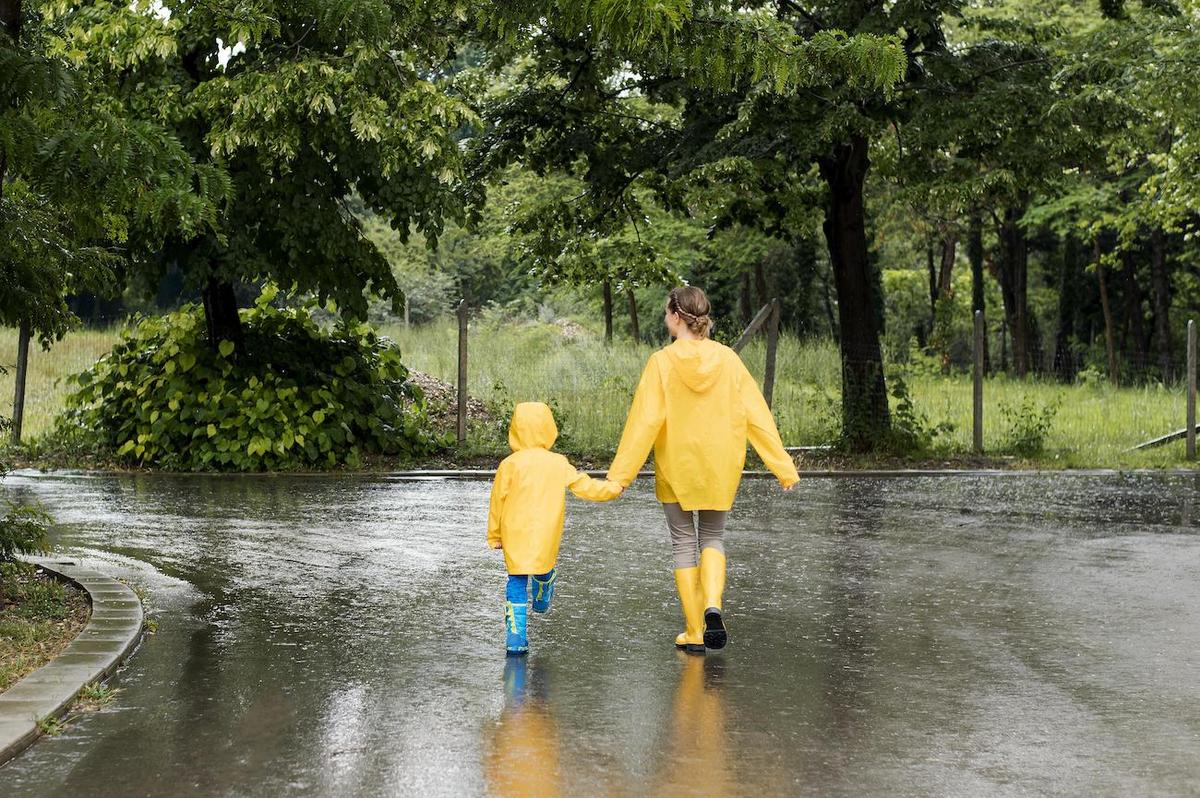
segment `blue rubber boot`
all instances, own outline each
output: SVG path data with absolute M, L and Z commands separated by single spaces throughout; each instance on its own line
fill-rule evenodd
M 526 654 L 528 650 L 527 625 L 528 578 L 524 575 L 509 575 L 506 586 L 505 599 L 506 651 L 508 655 L 518 656 Z
M 544 613 L 548 611 L 553 597 L 556 578 L 556 569 L 552 569 L 548 574 L 531 576 L 532 607 L 533 611 L 539 613 Z
M 528 651 L 527 624 L 527 617 L 528 607 L 524 604 L 515 604 L 510 601 L 505 601 L 506 653 L 510 656 L 518 656 L 525 655 Z

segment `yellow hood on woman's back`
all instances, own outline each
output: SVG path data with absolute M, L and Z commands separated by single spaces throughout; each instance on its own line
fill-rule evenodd
M 697 393 L 706 393 L 716 384 L 723 371 L 725 355 L 722 347 L 712 345 L 710 340 L 679 340 L 662 350 L 676 373 L 687 388 Z

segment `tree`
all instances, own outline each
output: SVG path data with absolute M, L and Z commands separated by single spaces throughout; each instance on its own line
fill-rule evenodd
M 487 114 L 491 128 L 478 147 L 481 174 L 520 159 L 539 173 L 557 169 L 581 176 L 588 189 L 556 215 L 543 215 L 547 257 L 559 258 L 570 242 L 605 234 L 618 218 L 637 220 L 648 197 L 670 211 L 687 214 L 691 187 L 718 179 L 727 166 L 742 177 L 757 171 L 756 182 L 779 185 L 786 176 L 806 175 L 815 164 L 827 187 L 825 225 L 837 286 L 844 367 L 843 402 L 846 437 L 856 446 L 872 445 L 889 423 L 879 344 L 878 293 L 866 249 L 861 185 L 866 173 L 869 135 L 858 122 L 860 108 L 875 98 L 891 97 L 891 89 L 904 70 L 905 56 L 894 38 L 875 34 L 894 30 L 871 25 L 813 25 L 795 4 L 746 3 L 731 12 L 723 5 L 703 3 L 675 19 L 673 27 L 661 36 L 645 36 L 643 28 L 599 32 L 545 14 L 530 40 L 514 47 L 508 62 L 520 65 L 516 86 L 496 97 Z
M 399 305 L 403 297 L 386 260 L 364 235 L 347 202 L 352 192 L 407 239 L 410 229 L 435 241 L 447 219 L 459 216 L 468 189 L 458 179 L 461 156 L 456 141 L 460 129 L 474 120 L 473 113 L 444 70 L 449 67 L 451 34 L 462 25 L 460 7 L 452 2 L 406 3 L 395 0 L 361 0 L 233 3 L 137 2 L 129 3 L 88 2 L 59 6 L 56 21 L 63 29 L 61 48 L 128 113 L 163 120 L 198 162 L 217 172 L 230 186 L 218 223 L 211 230 L 147 227 L 140 234 L 162 240 L 161 256 L 139 264 L 154 274 L 178 264 L 192 285 L 202 290 L 210 344 L 241 339 L 234 284 L 270 280 L 335 301 L 345 315 L 362 318 L 367 312 L 366 292 L 378 292 Z
M 152 224 L 169 224 L 182 231 L 194 232 L 212 226 L 225 185 L 211 169 L 196 165 L 176 139 L 162 125 L 114 106 L 77 66 L 63 46 L 62 31 L 48 3 L 0 0 L 0 114 L 0 325 L 23 325 L 47 343 L 63 334 L 73 319 L 65 300 L 71 291 L 102 290 L 112 281 L 112 271 L 138 253 L 130 230 Z

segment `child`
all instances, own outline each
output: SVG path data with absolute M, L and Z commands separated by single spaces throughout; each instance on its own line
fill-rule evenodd
M 509 442 L 513 453 L 502 461 L 496 473 L 491 495 L 487 535 L 489 547 L 503 550 L 509 575 L 505 600 L 506 648 L 508 655 L 521 655 L 527 652 L 527 606 L 530 576 L 533 581 L 533 610 L 540 613 L 547 612 L 554 591 L 556 559 L 562 535 L 565 513 L 565 491 L 568 487 L 578 497 L 593 501 L 608 501 L 618 497 L 624 488 L 613 482 L 593 479 L 573 468 L 565 456 L 549 451 L 559 434 L 550 409 L 545 403 L 527 402 L 516 405 L 509 429 Z

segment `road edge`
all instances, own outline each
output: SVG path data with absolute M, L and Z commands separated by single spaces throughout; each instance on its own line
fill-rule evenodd
M 28 561 L 75 585 L 89 595 L 91 614 L 85 627 L 61 653 L 45 665 L 22 678 L 0 696 L 0 767 L 21 753 L 41 736 L 41 722 L 60 717 L 70 708 L 79 692 L 87 684 L 107 679 L 127 660 L 142 639 L 144 624 L 144 612 L 140 599 L 128 586 L 117 580 L 65 558 L 30 558 Z

